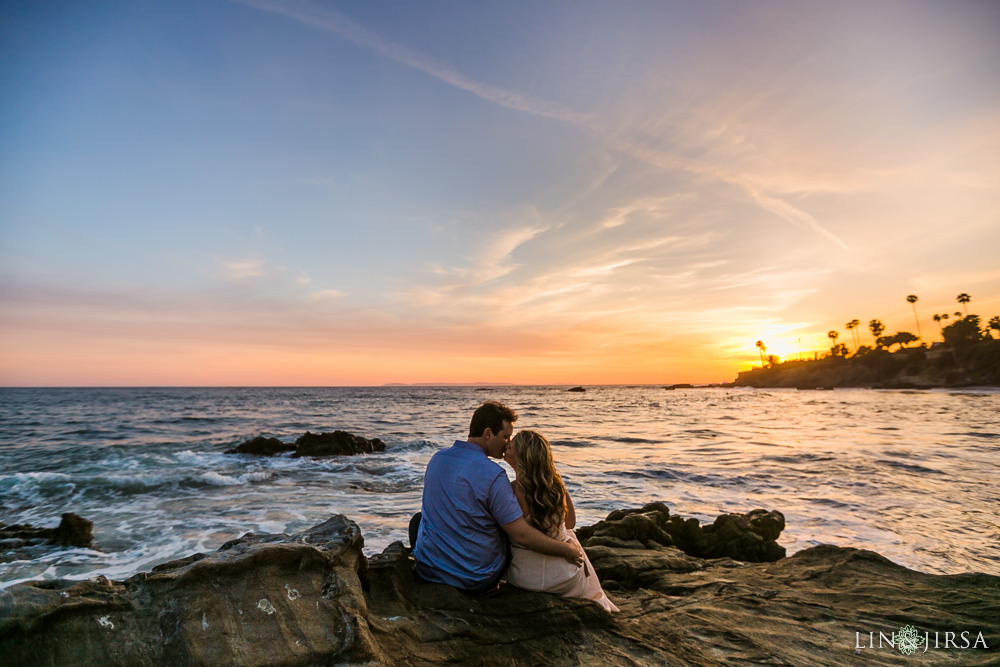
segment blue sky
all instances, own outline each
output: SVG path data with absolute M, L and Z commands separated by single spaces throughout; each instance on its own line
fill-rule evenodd
M 931 313 L 955 311 L 954 294 L 970 292 L 974 313 L 1000 314 L 1000 45 L 1000 6 L 991 2 L 765 3 L 349 3 L 255 0 L 245 2 L 7 3 L 0 15 L 0 382 L 7 384 L 362 384 L 398 381 L 629 382 L 726 381 L 756 358 L 758 338 L 783 357 L 827 347 L 826 331 L 852 319 L 881 318 L 891 331 L 915 329 L 906 294 L 919 294 L 924 334 L 932 339 Z

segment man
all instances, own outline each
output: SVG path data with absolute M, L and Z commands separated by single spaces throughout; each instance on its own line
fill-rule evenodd
M 467 441 L 456 441 L 452 447 L 437 452 L 429 462 L 425 474 L 421 513 L 415 516 L 410 528 L 417 574 L 426 581 L 444 583 L 472 593 L 480 593 L 496 588 L 511 558 L 507 538 L 534 551 L 560 557 L 582 566 L 584 553 L 574 544 L 554 540 L 529 525 L 524 518 L 504 470 L 488 458 L 500 459 L 510 440 L 517 416 L 511 409 L 499 402 L 486 402 L 473 415 Z

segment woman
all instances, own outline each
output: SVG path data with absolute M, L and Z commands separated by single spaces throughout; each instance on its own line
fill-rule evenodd
M 504 453 L 504 459 L 515 469 L 516 479 L 511 486 L 528 523 L 556 540 L 579 542 L 571 529 L 575 526 L 575 510 L 571 499 L 554 464 L 550 445 L 545 437 L 534 431 L 526 430 L 519 432 L 511 441 Z M 606 596 L 589 560 L 584 553 L 584 567 L 578 567 L 561 558 L 541 554 L 512 543 L 512 559 L 506 575 L 507 583 L 529 590 L 549 592 L 568 597 L 576 597 L 594 600 L 610 613 L 620 611 Z

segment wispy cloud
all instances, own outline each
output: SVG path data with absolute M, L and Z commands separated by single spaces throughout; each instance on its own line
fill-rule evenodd
M 478 242 L 475 250 L 464 265 L 450 268 L 434 265 L 429 268 L 435 275 L 445 277 L 455 281 L 449 286 L 442 285 L 437 288 L 440 292 L 450 291 L 454 289 L 472 289 L 513 272 L 518 266 L 512 259 L 513 252 L 548 229 L 541 226 L 516 226 L 499 231 Z
M 220 277 L 225 280 L 231 282 L 241 282 L 249 279 L 261 277 L 265 274 L 265 269 L 266 263 L 264 259 L 256 257 L 251 258 L 219 260 L 220 273 Z
M 338 299 L 346 295 L 342 291 L 331 289 L 327 289 L 314 292 L 309 296 L 315 300 L 319 300 Z
M 443 64 L 423 54 L 391 42 L 369 31 L 340 13 L 328 7 L 320 7 L 308 2 L 272 2 L 265 0 L 233 0 L 239 3 L 275 13 L 342 37 L 360 46 L 401 64 L 408 66 L 450 85 L 507 108 L 540 116 L 585 125 L 592 121 L 589 115 L 576 112 L 559 104 L 533 98 L 502 88 L 478 82 Z
M 714 166 L 656 150 L 633 139 L 622 138 L 621 133 L 594 115 L 580 112 L 552 102 L 522 95 L 513 91 L 479 82 L 423 54 L 380 37 L 335 10 L 303 1 L 233 0 L 242 4 L 281 15 L 346 39 L 360 46 L 490 102 L 518 111 L 569 123 L 591 132 L 614 149 L 658 167 L 673 171 L 678 170 L 736 185 L 755 203 L 763 209 L 794 225 L 803 225 L 846 250 L 848 246 L 819 222 L 815 217 L 785 201 L 764 192 L 752 179 Z M 614 226 L 620 218 L 610 218 L 606 222 Z
M 703 162 L 681 157 L 661 151 L 631 139 L 621 139 L 616 143 L 616 148 L 633 157 L 667 170 L 679 170 L 739 187 L 761 208 L 795 225 L 804 225 L 843 248 L 848 249 L 847 245 L 835 235 L 820 224 L 816 218 L 781 199 L 765 194 L 749 177 Z

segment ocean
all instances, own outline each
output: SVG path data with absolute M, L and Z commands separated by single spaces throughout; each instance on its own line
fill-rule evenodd
M 294 533 L 340 513 L 361 525 L 367 554 L 378 553 L 393 540 L 405 541 L 408 518 L 419 509 L 424 467 L 434 452 L 465 436 L 473 409 L 484 400 L 502 400 L 519 413 L 515 429 L 533 428 L 551 439 L 557 464 L 577 507 L 578 525 L 592 524 L 616 509 L 663 500 L 674 513 L 711 522 L 719 513 L 765 508 L 783 511 L 788 525 L 778 541 L 791 553 L 821 543 L 870 549 L 908 567 L 929 573 L 1000 572 L 1000 393 L 996 390 L 879 391 L 860 389 L 813 391 L 707 388 L 666 390 L 657 386 L 594 386 L 579 394 L 547 386 L 456 387 L 0 389 L 0 522 L 55 527 L 63 512 L 74 512 L 94 522 L 95 548 L 36 548 L 29 559 L 0 563 L 0 588 L 34 578 L 123 578 L 195 552 L 209 552 L 245 533 Z M 386 442 L 384 453 L 325 459 L 259 458 L 222 452 L 260 434 L 291 442 L 306 431 L 325 432 L 339 429 Z

